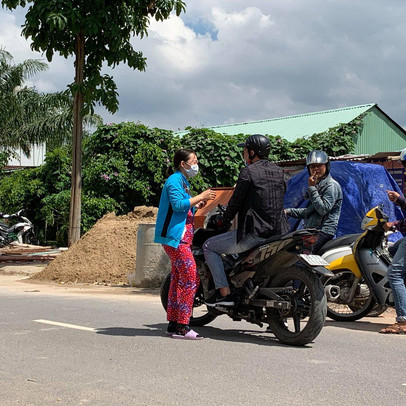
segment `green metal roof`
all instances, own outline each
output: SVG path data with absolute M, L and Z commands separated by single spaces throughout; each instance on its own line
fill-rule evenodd
M 347 123 L 351 121 L 361 114 L 366 112 L 376 105 L 376 103 L 362 105 L 316 112 L 264 120 L 206 127 L 216 132 L 230 135 L 239 134 L 254 134 L 258 133 L 271 135 L 275 136 L 279 135 L 288 141 L 292 142 L 299 138 L 323 132 L 342 123 Z M 175 133 L 181 135 L 188 133 L 187 131 L 179 131 Z

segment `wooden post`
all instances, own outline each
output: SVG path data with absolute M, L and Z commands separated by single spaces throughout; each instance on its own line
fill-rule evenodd
M 83 93 L 81 87 L 83 83 L 85 54 L 85 44 L 83 31 L 75 36 L 75 53 L 76 57 L 75 64 L 75 84 L 77 87 L 74 96 L 73 113 L 74 123 L 73 127 L 72 152 L 72 165 L 71 188 L 70 213 L 69 220 L 68 247 L 80 239 L 81 209 L 82 175 L 82 142 L 83 130 L 82 121 Z

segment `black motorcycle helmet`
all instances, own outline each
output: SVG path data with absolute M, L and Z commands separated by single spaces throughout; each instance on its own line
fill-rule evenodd
M 238 146 L 247 148 L 248 151 L 253 151 L 254 155 L 249 154 L 251 159 L 257 156 L 260 158 L 268 158 L 270 151 L 270 142 L 268 138 L 263 135 L 259 134 L 253 134 L 248 137 L 244 143 L 239 143 Z
M 309 173 L 310 175 L 310 170 L 309 166 L 312 164 L 322 164 L 326 165 L 326 177 L 330 172 L 330 159 L 328 155 L 323 151 L 319 150 L 310 151 L 306 158 L 306 166 Z

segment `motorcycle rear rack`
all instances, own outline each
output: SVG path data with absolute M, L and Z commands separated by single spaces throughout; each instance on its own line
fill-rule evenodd
M 263 299 L 253 299 L 251 303 L 252 306 L 266 308 L 275 308 L 279 309 L 288 310 L 291 308 L 291 303 L 288 301 L 271 300 Z
M 275 292 L 290 292 L 294 289 L 291 287 L 274 287 L 272 288 L 259 288 L 257 294 L 268 297 L 270 299 L 254 299 L 250 300 L 250 304 L 257 307 L 273 308 L 282 309 L 286 310 L 291 308 L 291 302 L 285 300 Z

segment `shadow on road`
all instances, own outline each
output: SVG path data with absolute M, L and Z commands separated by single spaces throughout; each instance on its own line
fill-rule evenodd
M 109 327 L 97 329 L 97 334 L 109 335 L 118 336 L 126 336 L 130 337 L 139 336 L 162 336 L 164 333 L 160 330 L 144 328 L 136 328 L 116 327 Z M 166 324 L 165 327 L 166 329 Z
M 273 334 L 263 331 L 239 329 L 225 330 L 209 326 L 195 328 L 196 330 L 207 339 L 212 340 L 229 341 L 236 342 L 259 345 L 288 347 L 286 345 L 281 343 L 275 338 Z M 160 323 L 158 324 L 145 325 L 145 328 L 135 328 L 115 327 L 101 328 L 97 330 L 97 334 L 121 336 L 127 336 L 131 337 L 136 336 L 160 336 L 165 338 L 169 338 L 165 334 L 167 324 Z M 296 348 L 311 348 L 311 344 L 306 346 Z
M 197 327 L 196 330 L 207 339 L 212 340 L 229 341 L 259 345 L 274 346 L 281 346 L 286 347 L 286 345 L 279 342 L 273 334 L 262 330 L 236 329 L 222 329 L 210 326 Z M 167 337 L 165 333 L 167 326 L 166 322 L 157 324 L 145 325 L 145 328 L 108 327 L 98 329 L 97 334 L 134 337 L 135 336 Z M 360 320 L 353 322 L 341 322 L 330 320 L 326 320 L 324 328 L 340 328 L 357 331 L 362 331 L 377 334 L 383 328 L 391 324 L 387 321 L 382 320 L 382 323 L 376 321 Z M 311 344 L 301 347 L 296 348 L 312 348 Z
M 281 343 L 277 339 L 273 334 L 264 330 L 260 331 L 256 330 L 242 329 L 229 329 L 225 330 L 218 328 L 210 326 L 203 327 L 199 327 L 198 330 L 203 336 L 211 340 L 228 341 L 252 344 L 259 345 L 272 346 L 287 347 L 287 345 Z M 306 347 L 296 347 L 299 348 L 311 348 L 311 345 Z
M 352 330 L 370 332 L 377 333 L 383 328 L 389 325 L 394 323 L 394 320 L 390 322 L 391 321 L 386 321 L 382 320 L 382 323 L 377 321 L 372 322 L 367 320 L 360 320 L 353 322 L 342 322 L 336 321 L 326 320 L 324 327 L 327 328 L 331 327 L 338 328 L 342 328 Z

